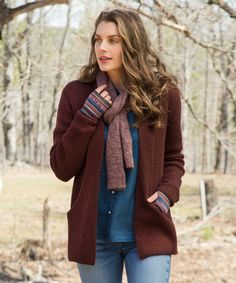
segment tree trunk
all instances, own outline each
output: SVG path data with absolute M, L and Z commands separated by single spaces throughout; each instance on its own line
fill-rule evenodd
M 34 125 L 33 118 L 33 114 L 32 91 L 32 70 L 31 47 L 31 41 L 30 37 L 27 37 L 26 48 L 26 61 L 27 77 L 25 87 L 23 88 L 22 97 L 22 119 L 23 125 L 22 123 L 23 129 L 23 158 L 26 162 L 30 162 L 30 164 L 33 160 L 33 129 Z M 27 14 L 27 25 L 32 25 L 32 12 L 31 12 Z
M 8 44 L 4 44 L 4 58 L 3 67 L 4 65 L 3 72 L 3 118 L 2 123 L 4 135 L 4 143 L 6 151 L 6 159 L 11 160 L 9 161 L 16 162 L 16 126 L 14 106 L 15 103 L 14 98 L 14 93 L 11 91 L 9 91 L 9 85 L 13 78 L 13 74 L 14 70 L 12 63 L 12 58 L 11 53 L 7 45 Z M 8 40 L 9 26 L 6 26 L 6 41 Z
M 61 80 L 62 76 L 61 68 L 62 64 L 62 58 L 67 34 L 69 29 L 70 23 L 70 18 L 71 6 L 71 2 L 68 7 L 67 14 L 67 20 L 66 24 L 62 38 L 61 44 L 58 53 L 58 62 L 57 67 L 58 65 L 58 70 L 56 74 L 55 79 L 53 91 L 53 99 L 52 103 L 51 112 L 48 122 L 48 126 L 49 130 L 51 130 L 54 124 L 54 121 L 57 110 L 57 96 Z
M 192 43 L 187 40 L 189 39 L 183 38 L 184 41 L 182 54 L 183 57 L 181 61 L 183 62 L 182 65 L 181 71 L 182 75 L 182 80 L 183 84 L 182 89 L 184 97 L 189 101 L 191 101 L 192 92 L 191 87 L 191 82 L 192 67 L 191 58 L 193 48 Z M 191 126 L 191 115 L 190 115 L 188 106 L 185 102 L 185 104 L 183 104 L 182 116 L 183 128 L 182 126 L 183 132 L 183 138 L 185 151 L 186 153 L 195 152 L 196 148 L 196 147 L 193 148 L 194 141 L 191 138 L 194 134 L 193 130 Z M 196 163 L 194 158 L 190 159 L 186 158 L 186 167 L 191 168 L 190 171 L 195 173 L 196 169 Z M 180 35 L 180 41 L 181 39 L 182 35 L 181 37 Z
M 201 172 L 204 173 L 205 173 L 206 169 L 206 129 L 204 125 L 207 123 L 207 108 L 208 90 L 208 67 L 209 61 L 208 52 L 206 49 L 205 71 L 205 83 L 203 95 L 203 120 L 204 124 L 202 128 L 202 147 L 201 166 Z
M 45 109 L 45 98 L 46 100 L 43 81 L 43 77 L 41 75 L 39 79 L 38 97 L 38 101 L 39 101 L 37 113 L 36 118 L 36 122 L 35 126 L 36 128 L 35 135 L 34 156 L 34 163 L 38 165 L 43 166 L 43 149 L 46 142 L 46 140 L 42 138 L 45 136 L 44 132 L 46 128 L 45 117 L 46 116 Z M 40 21 L 39 42 L 39 62 L 43 62 L 44 44 L 44 40 L 43 42 L 44 37 L 43 35 L 44 31 L 44 27 L 43 22 L 44 20 L 42 16 L 42 11 L 40 8 Z M 43 73 L 43 67 L 41 64 L 40 69 L 41 67 L 41 73 Z

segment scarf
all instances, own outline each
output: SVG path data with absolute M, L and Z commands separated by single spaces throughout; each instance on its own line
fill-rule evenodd
M 108 85 L 106 89 L 111 97 L 112 102 L 112 106 L 104 113 L 103 118 L 105 122 L 109 124 L 106 147 L 106 157 L 107 179 L 107 190 L 124 190 L 126 187 L 126 179 L 125 168 L 134 168 L 132 140 L 130 129 L 127 117 L 127 113 L 124 108 L 125 103 L 128 95 L 123 87 L 116 87 L 120 94 L 117 95 L 116 91 L 107 73 L 101 71 L 97 74 L 96 81 L 98 86 L 105 84 Z

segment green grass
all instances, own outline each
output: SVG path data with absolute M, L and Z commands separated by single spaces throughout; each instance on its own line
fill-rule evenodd
M 202 228 L 201 231 L 201 235 L 204 241 L 205 239 L 205 241 L 212 240 L 214 237 L 214 231 L 213 227 L 207 226 L 206 226 Z

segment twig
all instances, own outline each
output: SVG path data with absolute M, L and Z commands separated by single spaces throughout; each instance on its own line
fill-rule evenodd
M 195 38 L 192 34 L 190 30 L 188 30 L 186 26 L 179 24 L 176 17 L 168 11 L 165 11 L 165 14 L 164 12 L 164 8 L 165 7 L 161 6 L 161 12 L 163 13 L 169 17 L 166 19 L 160 17 L 160 18 L 155 17 L 155 16 L 150 13 L 144 12 L 147 11 L 143 9 L 143 10 L 139 8 L 138 13 L 148 18 L 158 25 L 163 25 L 180 32 L 196 44 L 204 48 L 213 50 L 224 53 L 232 53 L 236 51 L 228 49 L 223 49 L 219 47 L 212 45 L 208 43 L 205 43 L 200 40 Z M 113 0 L 112 2 L 117 5 L 124 8 L 129 8 L 132 6 L 130 5 L 124 4 L 124 3 L 118 0 Z M 151 12 L 154 8 L 146 4 L 141 3 L 142 5 L 148 8 L 149 8 Z M 158 6 L 157 3 L 156 6 Z
M 236 10 L 235 10 L 226 3 L 226 1 L 222 0 L 209 0 L 208 3 L 208 4 L 212 5 L 213 4 L 217 5 L 227 13 L 228 13 L 228 15 L 232 18 L 236 19 Z
M 236 158 L 236 154 L 234 150 L 230 148 L 224 140 L 224 138 L 220 136 L 220 135 L 215 129 L 211 127 L 201 119 L 200 119 L 194 111 L 188 99 L 182 95 L 182 97 L 184 101 L 187 105 L 194 119 L 201 124 L 211 132 L 222 145 L 235 160 Z

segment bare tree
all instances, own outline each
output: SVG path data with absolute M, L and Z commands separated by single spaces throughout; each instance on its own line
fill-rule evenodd
M 19 15 L 30 12 L 36 9 L 46 7 L 44 6 L 59 4 L 68 4 L 70 0 L 46 0 L 36 1 L 24 4 L 19 6 L 15 8 L 11 8 L 7 5 L 5 0 L 0 0 L 0 40 L 1 38 L 2 30 L 3 26 L 7 24 Z
M 183 106 L 183 118 L 185 148 L 187 152 L 192 152 L 191 156 L 194 156 L 194 152 L 199 151 L 199 146 L 194 145 L 196 140 L 189 137 L 187 122 L 192 130 L 196 122 L 199 124 L 195 130 L 198 134 L 197 139 L 201 136 L 202 140 L 197 143 L 201 145 L 202 150 L 202 154 L 197 156 L 193 163 L 202 164 L 197 170 L 195 165 L 191 166 L 193 170 L 210 171 L 219 170 L 224 173 L 227 171 L 229 157 L 236 159 L 234 140 L 230 134 L 228 128 L 230 121 L 229 114 L 232 105 L 235 110 L 236 98 L 233 93 L 236 86 L 233 82 L 236 74 L 235 61 L 235 41 L 232 37 L 223 36 L 224 42 L 222 45 L 221 39 L 213 35 L 217 32 L 217 23 L 225 23 L 226 16 L 216 9 L 211 9 L 211 5 L 215 4 L 226 11 L 233 21 L 235 12 L 233 8 L 228 6 L 225 1 L 208 1 L 206 4 L 202 3 L 197 11 L 191 8 L 191 2 L 187 1 L 181 4 L 177 1 L 166 1 L 165 3 L 160 0 L 155 0 L 152 5 L 141 1 L 133 1 L 137 6 L 137 10 L 139 14 L 155 22 L 157 26 L 164 26 L 181 34 L 181 41 L 184 37 L 190 39 L 181 47 L 184 51 L 190 44 L 190 40 L 193 44 L 191 51 L 193 46 L 197 46 L 196 50 L 201 54 L 208 54 L 202 62 L 201 68 L 205 71 L 205 79 L 203 80 L 204 71 L 198 74 L 203 87 L 205 80 L 205 87 L 200 88 L 202 93 L 203 105 L 199 100 L 198 105 L 201 103 L 202 107 L 198 110 L 196 108 L 196 102 L 192 102 L 193 96 L 189 94 L 193 91 L 193 87 L 192 73 L 190 67 L 192 58 L 187 55 L 182 62 L 189 61 L 186 68 L 182 68 L 183 76 L 183 81 L 182 88 L 183 100 L 186 104 L 189 111 Z M 223 82 L 217 81 L 220 87 L 214 89 L 211 82 L 214 77 L 213 72 L 218 72 L 221 76 Z M 118 1 L 115 0 L 116 5 L 121 7 L 128 8 L 132 4 Z M 220 114 L 217 120 L 209 115 L 209 111 Z M 213 108 L 209 106 L 212 101 L 216 101 L 216 95 L 219 96 L 218 103 L 211 105 L 218 108 Z M 212 58 L 213 53 L 217 63 L 211 62 Z M 210 151 L 216 157 L 214 166 L 214 158 L 211 158 Z M 234 25 L 227 24 L 235 32 Z M 189 80 L 186 79 L 187 70 L 189 73 Z M 214 138 L 211 143 L 212 147 L 211 149 L 209 139 Z M 188 117 L 188 113 L 191 113 L 192 117 Z M 213 95 L 213 90 L 218 93 Z M 222 62 L 218 68 L 218 62 Z M 189 148 L 192 143 L 193 149 Z M 230 22 L 230 17 L 226 22 Z M 198 27 L 198 31 L 196 33 L 196 27 Z M 204 33 L 208 32 L 207 37 Z M 216 146 L 214 152 L 214 143 Z
M 236 62 L 235 58 L 236 34 L 235 18 L 221 6 L 227 1 L 212 4 L 208 1 L 181 1 L 175 0 L 135 1 L 104 0 L 104 6 L 132 8 L 137 10 L 145 22 L 147 30 L 158 53 L 173 73 L 178 75 L 182 99 L 182 120 L 184 147 L 186 158 L 186 169 L 192 172 L 234 172 L 236 165 L 236 101 L 235 90 Z M 73 27 L 71 20 L 74 14 L 74 6 L 68 6 L 65 26 L 51 27 L 47 22 L 44 9 L 40 10 L 40 20 L 34 23 L 30 22 L 30 14 L 18 31 L 14 26 L 15 20 L 4 26 L 2 43 L 5 49 L 5 60 L 2 66 L 5 73 L 5 82 L 10 75 L 9 84 L 5 83 L 0 101 L 4 111 L 1 116 L 4 124 L 4 139 L 8 152 L 11 152 L 10 144 L 18 146 L 15 154 L 8 154 L 9 159 L 18 158 L 42 166 L 48 162 L 48 152 L 51 145 L 52 133 L 55 123 L 58 101 L 64 83 L 76 78 L 77 72 L 87 61 L 90 34 L 87 30 L 92 30 L 95 16 L 101 8 L 98 3 L 82 1 L 76 5 L 83 5 L 84 11 L 80 14 L 81 20 L 77 28 Z M 20 83 L 13 83 L 20 77 Z M 11 132 L 9 120 L 14 130 Z M 15 132 L 15 142 L 11 136 Z M 229 9 L 234 10 L 234 4 Z
M 3 82 L 2 107 L 2 111 L 3 115 L 2 120 L 2 124 L 4 135 L 4 142 L 6 150 L 6 158 L 14 162 L 16 159 L 16 129 L 15 125 L 16 123 L 16 119 L 14 109 L 14 104 L 15 104 L 13 92 L 9 92 L 9 86 L 11 81 L 13 77 L 13 65 L 11 59 L 12 55 L 7 45 L 4 45 L 4 56 L 3 67 L 4 65 L 3 72 Z M 8 27 L 6 30 L 6 38 L 9 32 Z
M 57 109 L 57 105 L 56 107 L 57 102 L 56 99 L 60 84 L 61 80 L 61 74 L 62 74 L 60 70 L 62 65 L 62 59 L 63 51 L 67 34 L 68 32 L 70 21 L 71 5 L 69 5 L 69 7 L 67 11 L 67 17 L 66 26 L 65 26 L 61 42 L 59 49 L 58 54 L 57 64 L 58 70 L 55 77 L 55 81 L 53 91 L 53 99 L 51 112 L 48 123 L 49 127 L 49 130 L 51 130 L 53 125 L 54 120 Z
M 221 8 L 226 12 L 228 13 L 231 18 L 235 18 L 236 20 L 236 10 L 235 10 L 226 3 L 226 1 L 222 0 L 209 0 L 208 3 L 208 4 L 212 5 L 213 4 L 217 5 Z
M 17 158 L 17 154 L 16 150 L 17 146 L 17 135 L 16 126 L 17 122 L 16 111 L 13 109 L 16 102 L 16 98 L 15 94 L 9 91 L 9 86 L 13 78 L 13 58 L 16 58 L 18 65 L 22 98 L 22 138 L 23 156 L 26 161 L 32 161 L 34 148 L 33 143 L 33 121 L 32 92 L 31 94 L 32 86 L 32 74 L 31 46 L 30 37 L 28 36 L 29 29 L 32 25 L 32 16 L 30 13 L 36 9 L 50 5 L 61 4 L 68 4 L 69 0 L 54 0 L 52 1 L 38 1 L 24 4 L 16 8 L 9 8 L 5 2 L 6 1 L 0 1 L 0 31 L 2 37 L 2 29 L 5 25 L 6 30 L 3 42 L 4 54 L 2 66 L 3 66 L 3 81 L 2 104 L 3 118 L 1 116 L 4 134 L 4 142 L 6 149 L 6 158 L 14 162 Z M 8 41 L 9 28 L 8 23 L 14 19 L 14 18 L 23 13 L 27 13 L 27 24 L 25 29 L 17 35 L 15 42 L 12 42 L 12 38 Z M 20 58 L 22 52 L 20 47 L 26 38 L 26 63 L 24 68 L 22 59 Z

